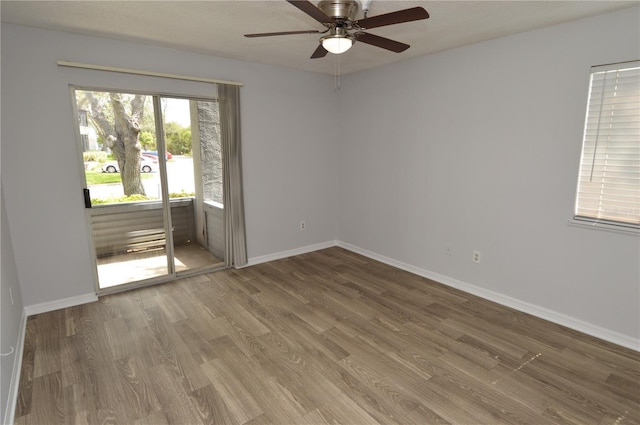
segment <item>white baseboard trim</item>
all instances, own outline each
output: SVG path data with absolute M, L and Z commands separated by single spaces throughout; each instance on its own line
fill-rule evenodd
M 82 295 L 56 300 L 39 304 L 30 305 L 25 307 L 25 311 L 27 316 L 48 312 L 60 309 L 93 302 L 98 301 L 98 297 L 94 292 Z
M 5 413 L 2 424 L 14 424 L 15 418 L 15 411 L 17 406 L 17 402 L 19 387 L 22 362 L 24 349 L 24 345 L 26 330 L 27 315 L 24 309 L 23 309 L 16 346 L 11 379 L 8 391 L 7 404 L 4 411 Z
M 338 245 L 337 241 L 334 240 L 306 246 L 290 250 L 278 252 L 261 256 L 249 258 L 247 264 L 242 267 L 247 267 L 271 261 L 282 259 L 315 251 L 332 247 Z
M 94 293 L 90 293 L 82 295 L 24 307 L 21 319 L 14 360 L 13 370 L 10 383 L 6 409 L 2 424 L 13 424 L 15 420 L 15 411 L 17 404 L 21 370 L 24 351 L 27 318 L 33 315 L 97 301 L 99 297 Z
M 581 320 L 549 309 L 514 298 L 467 283 L 427 270 L 416 267 L 345 242 L 337 241 L 338 246 L 378 261 L 435 281 L 460 290 L 517 310 L 598 338 L 640 352 L 640 341 L 634 338 Z

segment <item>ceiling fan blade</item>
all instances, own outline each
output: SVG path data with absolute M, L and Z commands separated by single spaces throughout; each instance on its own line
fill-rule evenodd
M 416 7 L 366 18 L 355 22 L 361 29 L 369 29 L 384 26 L 413 21 L 426 19 L 430 17 L 428 13 L 423 7 Z
M 319 44 L 318 48 L 314 51 L 310 58 L 312 59 L 325 57 L 328 53 L 328 51 L 324 48 L 322 44 Z
M 316 20 L 321 23 L 332 23 L 333 19 L 328 16 L 314 5 L 314 4 L 306 0 L 285 0 Z
M 358 33 L 357 36 L 357 40 L 361 42 L 385 49 L 398 53 L 402 52 L 408 49 L 410 45 L 379 36 L 373 34 L 365 33 Z
M 246 34 L 243 36 L 250 38 L 260 37 L 279 36 L 283 35 L 306 34 L 311 34 L 320 33 L 320 31 L 316 30 L 305 30 L 301 31 L 294 31 L 280 32 L 260 33 L 250 34 Z

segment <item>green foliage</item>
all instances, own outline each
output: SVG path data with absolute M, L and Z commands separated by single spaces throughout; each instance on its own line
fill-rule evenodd
M 84 162 L 105 162 L 107 159 L 107 153 L 103 151 L 85 151 L 87 152 L 83 152 L 83 158 Z
M 134 194 L 134 195 L 118 197 L 114 197 L 103 199 L 91 199 L 92 205 L 101 205 L 117 203 L 139 202 L 142 201 L 156 200 L 158 199 L 138 194 Z M 183 191 L 178 193 L 170 193 L 169 196 L 171 198 L 175 198 L 194 197 L 196 193 L 188 193 Z
M 157 150 L 155 120 L 153 102 L 153 97 L 148 95 L 145 99 L 145 104 L 144 113 L 141 118 L 140 125 L 139 141 L 142 146 L 143 150 Z
M 96 205 L 118 203 L 137 202 L 142 201 L 153 200 L 157 198 L 152 198 L 142 195 L 138 194 L 134 194 L 134 195 L 118 197 L 119 198 L 95 199 L 91 199 L 92 205 Z
M 119 173 L 109 173 L 97 172 L 85 172 L 85 176 L 87 185 L 89 186 L 103 184 L 117 183 L 121 183 L 121 177 Z
M 165 137 L 168 151 L 176 155 L 183 155 L 191 153 L 191 129 L 182 126 L 174 122 L 170 122 L 165 125 Z
M 120 173 L 105 173 L 101 171 L 86 171 L 85 174 L 86 182 L 88 186 L 104 184 L 116 183 L 120 183 L 122 182 Z M 148 179 L 153 177 L 153 175 L 149 173 L 141 174 L 141 179 Z
M 139 141 L 142 146 L 143 150 L 157 150 L 157 146 L 156 141 L 155 132 L 146 130 L 139 133 Z
M 149 132 L 155 135 L 155 119 L 153 103 L 153 97 L 148 95 L 145 99 L 144 113 L 142 117 L 142 121 L 140 123 L 141 131 Z
M 118 155 L 120 160 L 126 162 L 127 156 L 133 152 L 128 145 L 135 145 L 136 149 L 140 147 L 139 132 L 121 123 L 134 119 L 140 126 L 140 130 L 146 130 L 150 125 L 153 129 L 153 110 L 150 96 L 124 93 L 76 90 L 77 109 L 86 111 L 86 125 L 94 128 L 100 140 Z M 140 180 L 140 170 L 132 170 L 131 175 L 124 173 L 122 182 L 125 194 L 144 193 Z M 120 139 L 114 144 L 110 143 L 109 138 L 116 136 Z M 94 167 L 87 166 L 89 171 L 95 171 Z M 150 137 L 143 141 L 151 143 Z M 84 113 L 79 118 L 84 118 Z
M 188 193 L 183 190 L 180 192 L 175 192 L 169 193 L 169 197 L 172 198 L 195 197 L 195 193 L 193 192 Z

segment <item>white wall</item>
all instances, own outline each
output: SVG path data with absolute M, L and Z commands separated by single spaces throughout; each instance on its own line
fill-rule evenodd
M 640 347 L 640 242 L 638 237 L 567 226 L 573 209 L 590 70 L 589 66 L 635 59 L 640 55 L 639 8 L 485 42 L 344 77 L 339 107 L 349 120 L 341 123 L 339 217 L 338 239 L 354 247 L 401 262 L 424 272 L 475 288 L 477 293 L 497 294 L 525 304 L 593 331 Z M 472 251 L 482 251 L 481 264 L 472 263 Z M 453 247 L 453 255 L 445 255 L 446 246 Z
M 2 180 L 5 191 L 6 206 L 12 233 L 16 264 L 26 307 L 94 293 L 94 275 L 91 269 L 88 235 L 81 195 L 82 179 L 79 156 L 74 135 L 69 84 L 83 84 L 108 88 L 157 89 L 170 93 L 208 90 L 192 83 L 58 67 L 55 62 L 62 60 L 239 81 L 245 84 L 241 91 L 242 132 L 248 253 L 249 258 L 334 240 L 336 225 L 336 144 L 324 132 L 310 131 L 320 123 L 332 123 L 335 119 L 333 106 L 337 100 L 330 77 L 144 45 L 2 24 Z M 301 219 L 307 220 L 307 230 L 301 233 L 297 226 Z
M 242 81 L 243 155 L 249 258 L 264 257 L 338 239 L 356 249 L 378 255 L 486 294 L 495 294 L 584 327 L 587 331 L 637 345 L 640 337 L 639 238 L 567 226 L 573 207 L 590 65 L 637 58 L 640 51 L 637 8 L 474 45 L 344 77 L 340 94 L 336 97 L 330 77 L 155 47 L 2 24 L 2 179 L 18 274 L 26 307 L 94 292 L 82 201 L 80 165 L 73 135 L 68 84 L 77 83 L 106 86 L 131 84 L 132 79 L 56 67 L 57 59 Z M 471 263 L 472 250 L 482 250 L 482 263 Z M 155 79 L 135 79 L 140 86 L 159 84 Z M 165 82 L 171 90 L 191 90 L 181 84 Z M 298 221 L 306 220 L 307 231 L 298 231 Z M 337 121 L 337 112 L 345 112 L 346 120 Z M 444 255 L 446 246 L 453 246 L 453 255 Z
M 3 424 L 11 422 L 18 385 L 18 376 L 21 348 L 22 336 L 24 332 L 23 311 L 23 306 L 19 281 L 15 265 L 11 239 L 11 234 L 5 210 L 4 191 L 1 190 L 0 198 L 1 220 L 1 267 L 0 294 L 0 351 L 3 355 L 0 358 L 0 404 L 0 419 Z

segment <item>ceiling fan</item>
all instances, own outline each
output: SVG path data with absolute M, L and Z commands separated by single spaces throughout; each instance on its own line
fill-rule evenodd
M 425 19 L 429 18 L 427 11 L 421 7 L 410 8 L 371 17 L 365 17 L 359 20 L 354 20 L 359 7 L 357 0 L 321 0 L 317 7 L 308 0 L 285 0 L 313 18 L 326 27 L 324 31 L 314 30 L 292 31 L 249 34 L 244 35 L 249 38 L 301 34 L 325 34 L 320 39 L 320 44 L 311 56 L 311 59 L 322 58 L 329 53 L 340 54 L 349 50 L 356 40 L 368 44 L 398 53 L 402 52 L 409 48 L 408 44 L 403 43 L 365 32 L 363 30 L 385 26 Z

